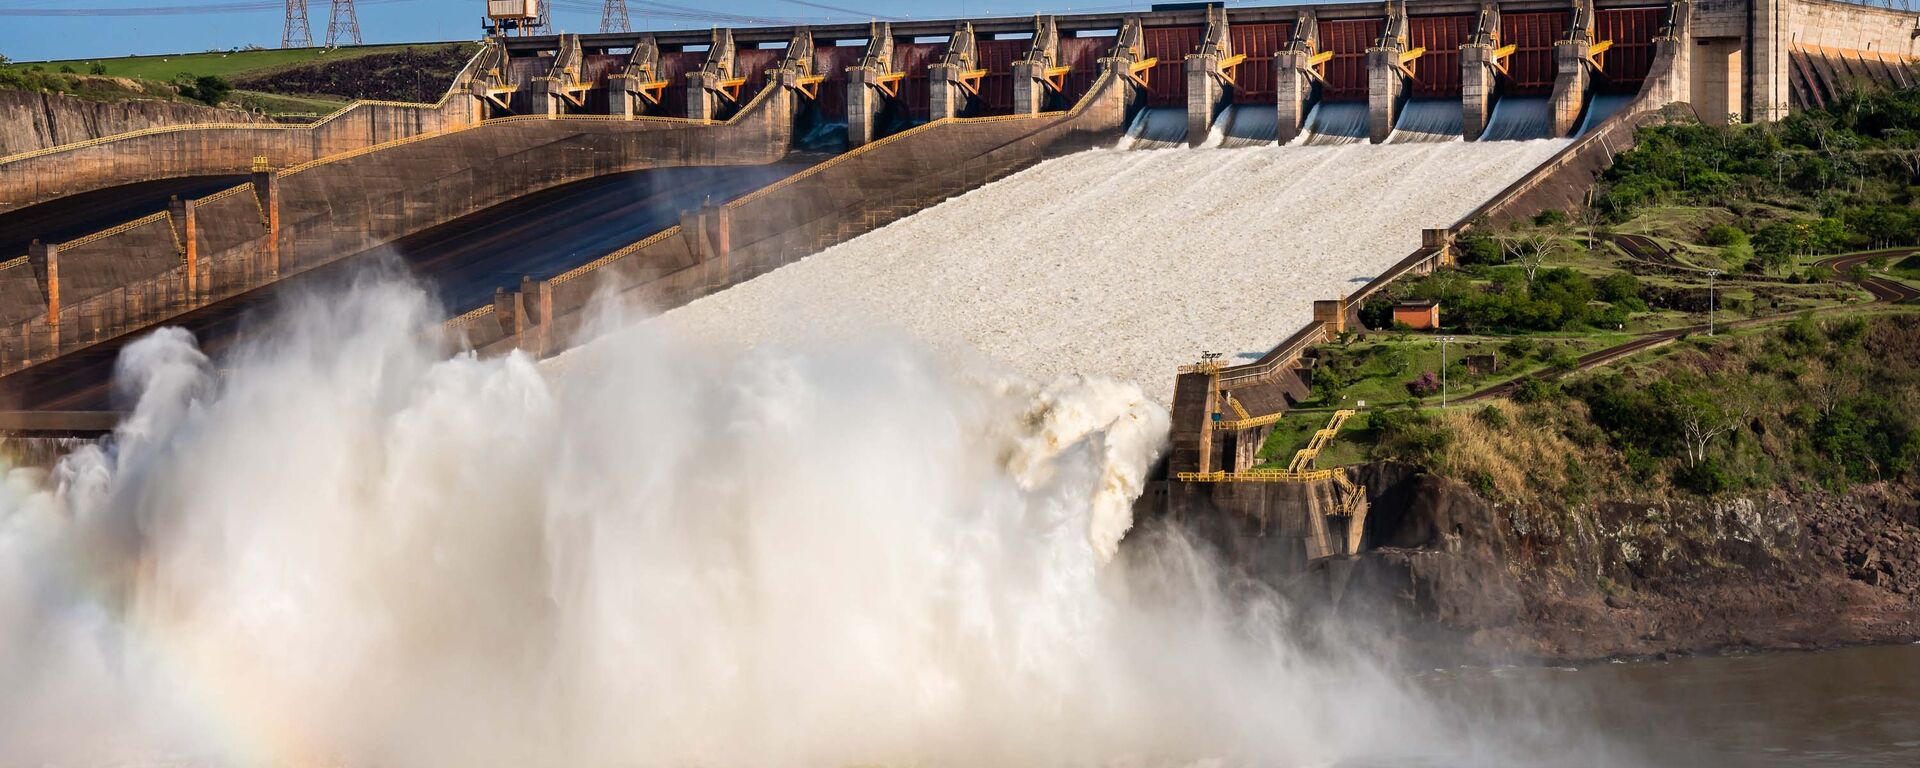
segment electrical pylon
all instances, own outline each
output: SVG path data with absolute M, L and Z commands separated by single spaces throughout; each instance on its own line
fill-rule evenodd
M 538 5 L 538 15 L 532 31 L 535 36 L 553 35 L 550 9 L 552 4 L 543 2 Z
M 311 35 L 307 12 L 307 0 L 286 0 L 285 23 L 281 48 L 298 48 L 311 47 Z
M 625 0 L 605 0 L 600 29 L 601 33 L 618 32 L 630 32 L 631 28 L 627 4 Z
M 326 42 L 330 48 L 339 45 L 343 39 L 348 40 L 350 45 L 361 45 L 362 39 L 353 0 L 332 0 L 329 25 Z

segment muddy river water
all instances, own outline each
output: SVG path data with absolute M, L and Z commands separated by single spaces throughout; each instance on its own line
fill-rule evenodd
M 1867 766 L 1920 766 L 1920 644 L 1810 652 L 1703 657 L 1558 668 L 1436 670 L 1422 677 L 1429 690 L 1449 701 L 1465 719 L 1465 726 L 1526 723 L 1550 754 L 1550 764 L 1736 767 Z M 1447 765 L 1468 765 L 1478 761 L 1452 756 L 1440 760 Z

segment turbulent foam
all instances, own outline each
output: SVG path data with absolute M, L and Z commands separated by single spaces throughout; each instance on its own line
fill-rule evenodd
M 1041 381 L 1072 373 L 1091 373 L 1137 382 L 1162 403 L 1170 402 L 1173 371 L 1206 351 L 1223 351 L 1241 361 L 1257 356 L 1311 320 L 1311 301 L 1344 295 L 1418 248 L 1421 227 L 1446 227 L 1565 145 L 1563 141 L 1292 147 L 1144 152 L 1095 151 L 1053 160 L 672 312 L 662 321 L 715 342 L 735 345 L 862 334 L 869 328 L 902 328 L 949 351 L 984 354 Z
M 110 444 L 80 450 L 48 477 L 15 470 L 0 489 L 0 765 L 372 766 L 1111 766 L 1405 764 L 1499 765 L 1476 732 L 1358 655 L 1303 655 L 1281 631 L 1284 606 L 1254 590 L 1226 591 L 1223 573 L 1174 531 L 1148 529 L 1112 558 L 1168 419 L 1136 389 L 1114 381 L 1069 376 L 1044 385 L 896 340 L 764 346 L 748 354 L 691 346 L 650 326 L 613 332 L 545 367 L 522 357 L 440 359 L 417 331 L 435 320 L 419 288 L 381 282 L 301 303 L 278 332 L 226 361 L 223 379 L 181 332 L 160 332 L 127 348 L 121 381 L 139 406 Z M 1553 731 L 1537 746 L 1597 761 Z M 1350 649 L 1360 634 L 1323 645 Z

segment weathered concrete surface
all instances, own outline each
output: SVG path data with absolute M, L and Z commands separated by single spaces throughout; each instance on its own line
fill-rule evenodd
M 717 125 L 680 120 L 617 120 L 576 117 L 497 120 L 278 173 L 257 174 L 254 184 L 196 202 L 174 223 L 166 217 L 74 245 L 63 259 L 78 266 L 75 275 L 53 284 L 37 273 L 40 311 L 26 321 L 0 325 L 0 369 L 11 370 L 120 334 L 134 331 L 205 304 L 533 192 L 585 178 L 655 167 L 770 163 L 784 157 L 790 144 L 794 98 L 790 82 L 769 88 L 731 122 Z M 0 287 L 14 294 L 22 281 L 14 278 L 27 264 L 0 269 Z
M 689 214 L 681 226 L 582 269 L 553 279 L 551 325 L 528 325 L 520 318 L 485 318 L 461 324 L 472 345 L 491 353 L 517 348 L 550 355 L 579 328 L 587 301 L 601 290 L 617 290 L 625 301 L 656 308 L 671 307 L 771 270 L 1052 157 L 1096 146 L 1107 146 L 1123 131 L 1128 101 L 1135 93 L 1124 79 L 1108 71 L 1072 112 L 939 121 L 881 139 L 722 208 Z
M 68 195 L 162 178 L 247 173 L 259 156 L 275 167 L 287 167 L 404 138 L 419 136 L 473 124 L 481 118 L 479 102 L 464 94 L 471 67 L 437 105 L 416 105 L 361 101 L 311 125 L 242 124 L 236 120 L 224 124 L 176 125 L 0 157 L 0 211 L 11 210 Z
M 97 102 L 61 94 L 0 90 L 0 158 L 147 128 L 197 124 L 274 123 L 271 119 L 248 112 L 181 103 L 152 100 Z

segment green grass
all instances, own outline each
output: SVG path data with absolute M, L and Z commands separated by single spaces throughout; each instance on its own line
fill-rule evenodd
M 88 73 L 94 62 L 104 64 L 107 75 L 167 81 L 184 72 L 195 76 L 216 75 L 229 78 L 310 63 L 344 60 L 372 54 L 404 50 L 407 44 L 332 48 L 277 49 L 142 56 L 117 58 L 68 60 L 41 62 L 16 62 L 15 67 L 43 66 L 47 71 L 57 71 L 63 66 L 69 66 L 79 73 Z
M 1274 428 L 1258 452 L 1262 462 L 1257 469 L 1285 469 L 1298 450 L 1305 448 L 1317 431 L 1326 427 L 1332 417 L 1331 410 L 1302 410 L 1289 412 Z M 1353 465 L 1367 461 L 1372 441 L 1371 411 L 1361 410 L 1344 424 L 1341 431 L 1316 460 L 1316 467 L 1323 469 Z

